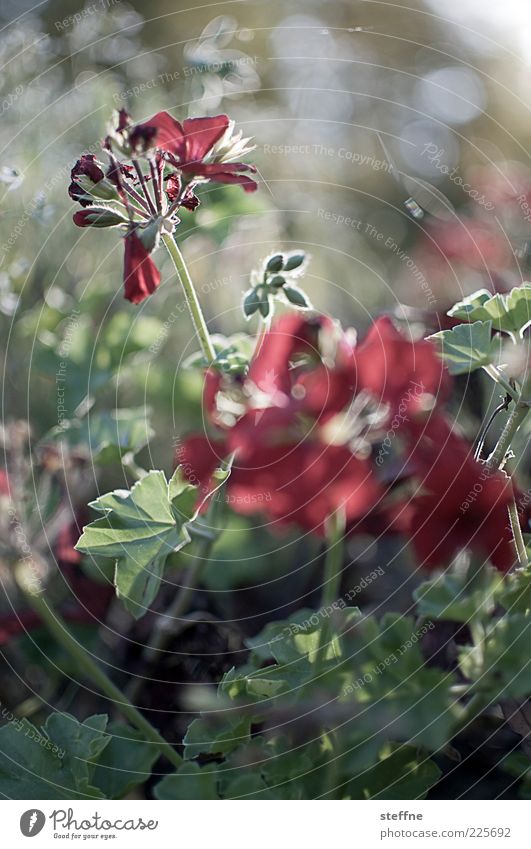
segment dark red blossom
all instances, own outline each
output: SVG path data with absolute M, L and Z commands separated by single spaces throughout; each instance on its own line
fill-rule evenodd
M 264 443 L 257 439 L 245 443 L 245 449 L 242 455 L 237 450 L 227 488 L 231 505 L 236 512 L 244 514 L 260 513 L 279 525 L 291 524 L 322 534 L 327 517 L 339 509 L 344 509 L 347 520 L 352 523 L 363 517 L 377 502 L 381 495 L 381 490 L 368 461 L 358 458 L 345 446 L 330 445 L 310 436 L 303 440 Z M 175 459 L 183 465 L 184 474 L 203 489 L 208 488 L 212 473 L 229 451 L 229 442 L 221 440 L 212 442 L 205 437 L 196 436 L 184 441 Z M 268 430 L 261 428 L 262 435 Z
M 135 232 L 130 232 L 125 238 L 124 275 L 125 297 L 133 303 L 137 304 L 141 302 L 157 288 L 160 282 L 160 273 L 140 239 Z
M 256 173 L 256 167 L 240 162 L 223 161 L 223 155 L 216 156 L 213 150 L 229 130 L 231 123 L 226 114 L 211 117 L 186 119 L 181 123 L 176 120 L 166 111 L 161 111 L 134 130 L 143 133 L 155 131 L 154 142 L 155 146 L 166 153 L 170 162 L 184 174 L 193 179 L 202 178 L 221 183 L 234 183 L 241 184 L 245 191 L 255 191 L 258 184 L 244 172 Z
M 504 472 L 489 469 L 488 465 L 474 460 L 472 447 L 443 416 L 437 415 L 432 417 L 413 444 L 409 458 L 409 466 L 417 482 L 416 492 L 400 512 L 400 519 L 411 540 L 420 565 L 430 568 L 448 566 L 460 550 L 469 549 L 487 559 L 501 571 L 507 571 L 514 563 L 515 553 L 508 521 L 508 507 L 513 497 L 512 481 Z
M 282 406 L 289 404 L 304 413 L 318 419 L 340 412 L 346 408 L 352 399 L 356 389 L 356 374 L 354 350 L 352 343 L 335 322 L 325 316 L 305 317 L 298 313 L 290 313 L 281 317 L 263 338 L 249 368 L 249 382 L 270 399 L 270 403 Z
M 379 403 L 389 404 L 391 417 L 401 408 L 405 415 L 415 415 L 421 411 L 427 395 L 440 400 L 446 396 L 449 385 L 449 376 L 433 344 L 427 340 L 412 341 L 404 336 L 387 316 L 383 316 L 375 321 L 363 341 L 356 350 L 356 365 L 359 385 L 370 392 Z
M 204 405 L 209 419 L 219 425 L 218 396 L 231 391 L 238 396 L 242 412 L 232 426 L 222 426 L 212 441 L 205 437 L 195 436 L 181 444 L 176 457 L 190 480 L 206 488 L 213 472 L 222 458 L 234 454 L 232 469 L 227 485 L 232 507 L 240 513 L 261 513 L 277 524 L 291 524 L 320 533 L 329 515 L 342 507 L 350 523 L 358 521 L 375 505 L 382 493 L 369 462 L 357 456 L 346 442 L 331 443 L 326 426 L 331 416 L 341 413 L 352 399 L 355 389 L 352 346 L 337 325 L 326 317 L 303 318 L 290 313 L 282 318 L 262 338 L 243 385 L 224 386 L 225 380 L 209 369 L 205 385 Z

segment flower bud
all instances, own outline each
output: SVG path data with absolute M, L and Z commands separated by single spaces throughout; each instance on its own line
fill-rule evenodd
M 304 262 L 306 257 L 304 253 L 297 253 L 289 256 L 286 260 L 284 267 L 284 271 L 291 271 L 295 269 L 300 267 Z
M 284 286 L 283 291 L 286 297 L 291 304 L 300 308 L 307 309 L 311 306 L 309 301 L 304 293 L 298 288 L 291 286 Z
M 76 182 L 83 192 L 88 195 L 103 200 L 119 200 L 119 195 L 116 186 L 109 180 L 105 178 L 101 179 L 95 184 L 88 175 L 82 175 L 76 178 Z
M 112 209 L 105 207 L 98 207 L 92 206 L 79 211 L 74 214 L 73 219 L 74 223 L 80 227 L 111 227 L 128 224 L 128 220 Z
M 274 276 L 269 282 L 270 286 L 276 289 L 283 287 L 285 283 L 285 278 L 279 275 Z
M 260 297 L 258 292 L 256 288 L 251 288 L 246 294 L 243 301 L 243 311 L 246 318 L 249 318 L 258 310 L 260 302 Z
M 283 269 L 284 258 L 282 254 L 277 254 L 270 257 L 267 263 L 266 267 L 266 271 L 272 273 L 276 273 Z

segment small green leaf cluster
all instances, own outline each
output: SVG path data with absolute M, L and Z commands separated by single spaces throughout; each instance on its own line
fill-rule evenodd
M 245 293 L 242 306 L 245 317 L 249 320 L 257 311 L 265 320 L 274 314 L 275 299 L 281 299 L 299 309 L 311 309 L 311 304 L 307 296 L 296 284 L 297 280 L 304 272 L 306 264 L 306 255 L 302 252 L 287 253 L 276 253 L 265 259 L 261 269 L 252 273 L 251 278 L 251 288 Z

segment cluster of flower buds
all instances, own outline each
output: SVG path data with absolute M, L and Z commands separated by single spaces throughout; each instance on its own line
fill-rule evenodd
M 265 319 L 273 314 L 275 299 L 279 298 L 300 309 L 311 309 L 311 304 L 305 293 L 296 284 L 297 280 L 304 272 L 306 264 L 306 256 L 302 251 L 288 254 L 277 253 L 267 258 L 258 271 L 253 271 L 251 277 L 251 288 L 244 294 L 243 307 L 244 316 L 248 319 L 257 312 Z
M 236 160 L 254 148 L 241 133 L 234 134 L 234 123 L 225 115 L 176 121 L 168 112 L 160 112 L 144 123 L 135 124 L 123 108 L 115 115 L 102 146 L 110 162 L 107 167 L 91 154 L 83 154 L 71 171 L 70 197 L 83 207 L 74 214 L 74 223 L 81 227 L 119 227 L 125 232 L 125 250 L 124 273 L 125 297 L 134 303 L 139 303 L 156 289 L 160 282 L 160 274 L 151 256 L 159 244 L 161 236 L 171 235 L 180 221 L 179 214 L 182 207 L 193 212 L 200 203 L 194 191 L 198 185 L 207 182 L 242 185 L 245 191 L 255 191 L 258 185 L 248 174 L 257 172 L 255 167 Z

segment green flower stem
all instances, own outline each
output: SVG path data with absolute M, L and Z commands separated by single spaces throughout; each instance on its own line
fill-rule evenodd
M 159 651 L 163 650 L 172 632 L 171 627 L 175 621 L 181 619 L 186 610 L 194 592 L 201 580 L 208 563 L 213 543 L 213 540 L 201 539 L 198 543 L 193 563 L 186 572 L 182 587 L 166 610 L 162 618 L 158 620 L 159 624 L 154 630 L 152 638 L 146 645 L 143 652 L 145 660 L 149 662 L 153 661 Z
M 130 723 L 143 734 L 147 741 L 154 744 L 172 765 L 179 769 L 183 762 L 177 751 L 171 746 L 126 697 L 120 689 L 116 686 L 88 652 L 72 636 L 63 620 L 45 599 L 42 592 L 32 589 L 31 576 L 27 576 L 24 569 L 18 569 L 16 573 L 17 582 L 32 608 L 42 621 L 56 640 L 69 654 L 82 674 L 91 680 L 95 685 L 117 708 Z
M 483 367 L 485 371 L 494 381 L 498 383 L 513 400 L 518 401 L 519 399 L 517 390 L 510 384 L 499 369 L 492 364 Z
M 517 554 L 519 567 L 524 568 L 528 566 L 528 560 L 527 551 L 520 523 L 517 506 L 513 497 L 508 509 L 511 528 L 513 535 L 516 550 Z
M 168 234 L 163 234 L 162 240 L 171 256 L 181 283 L 192 319 L 205 358 L 209 366 L 216 359 L 216 355 L 197 295 L 182 253 L 174 238 Z
M 344 544 L 345 518 L 344 510 L 341 509 L 329 517 L 327 525 L 327 549 L 325 561 L 324 577 L 321 600 L 321 609 L 327 608 L 337 599 L 340 589 L 342 571 Z M 319 633 L 319 640 L 314 671 L 318 673 L 322 667 L 331 638 L 330 617 L 325 617 Z
M 525 419 L 530 409 L 528 405 L 518 401 L 513 409 L 504 427 L 497 444 L 486 462 L 487 467 L 493 471 L 503 466 L 506 455 L 510 447 L 511 443 L 519 428 Z M 528 562 L 527 552 L 519 520 L 517 506 L 513 497 L 508 509 L 509 516 L 519 567 L 526 567 Z
M 513 439 L 518 429 L 526 417 L 530 409 L 528 405 L 519 402 L 514 407 L 505 425 L 495 448 L 487 460 L 486 465 L 492 471 L 498 469 L 502 466 Z

